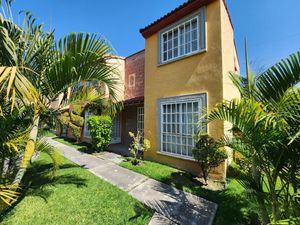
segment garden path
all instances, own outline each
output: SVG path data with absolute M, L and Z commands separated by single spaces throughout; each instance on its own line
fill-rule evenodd
M 118 187 L 126 192 L 155 211 L 149 225 L 211 225 L 217 210 L 217 204 L 211 202 L 199 197 L 182 191 L 160 182 L 156 181 L 145 176 L 119 166 L 120 156 L 113 153 L 106 153 L 102 155 L 96 156 L 80 152 L 73 148 L 56 141 L 51 138 L 47 138 L 48 143 L 60 150 L 66 158 L 94 173 L 98 177 Z

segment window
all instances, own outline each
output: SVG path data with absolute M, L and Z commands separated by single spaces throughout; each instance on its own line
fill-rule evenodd
M 182 22 L 176 24 L 164 31 L 160 32 L 160 63 L 164 63 L 178 58 L 198 52 L 205 49 L 205 27 L 204 8 L 200 8 L 202 9 L 193 16 L 186 19 Z
M 194 134 L 198 131 L 198 122 L 200 118 L 202 108 L 206 106 L 206 94 L 199 94 L 201 95 L 196 95 L 176 97 L 165 99 L 159 100 L 160 114 L 160 152 L 170 154 L 177 156 L 185 158 L 192 158 L 192 149 L 195 143 L 193 138 Z
M 130 74 L 129 77 L 129 85 L 128 85 L 130 88 L 135 87 L 135 74 Z
M 87 111 L 85 111 L 84 116 L 84 137 L 90 138 L 90 134 L 87 123 L 88 118 L 91 114 Z
M 121 125 L 120 120 L 120 114 L 116 115 L 113 119 L 112 124 L 112 138 L 110 143 L 112 144 L 116 143 L 120 143 L 121 139 L 121 134 L 120 123 Z
M 81 90 L 83 86 L 83 83 L 81 82 L 79 83 L 74 86 L 74 90 L 72 91 L 76 92 Z
M 143 133 L 144 131 L 144 107 L 138 107 L 137 110 L 137 131 L 139 131 Z

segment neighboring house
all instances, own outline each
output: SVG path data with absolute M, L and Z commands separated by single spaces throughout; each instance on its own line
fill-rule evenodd
M 192 155 L 192 149 L 194 145 L 193 137 L 197 129 L 197 123 L 202 114 L 202 110 L 211 108 L 217 103 L 239 97 L 238 91 L 234 88 L 229 78 L 229 71 L 239 72 L 239 65 L 234 40 L 233 29 L 225 0 L 194 0 L 185 3 L 146 27 L 140 30 L 145 40 L 145 49 L 121 60 L 120 69 L 123 73 L 125 87 L 124 92 L 124 110 L 114 120 L 112 143 L 119 143 L 128 147 L 131 141 L 127 132 L 140 130 L 144 132 L 144 136 L 151 141 L 151 149 L 146 152 L 145 158 L 167 164 L 199 175 L 200 170 Z M 215 138 L 221 137 L 231 126 L 221 122 L 214 122 L 202 128 Z M 213 171 L 211 175 L 217 178 L 224 178 L 226 175 L 227 161 Z M 86 125 L 83 132 L 86 139 L 88 137 L 88 131 Z

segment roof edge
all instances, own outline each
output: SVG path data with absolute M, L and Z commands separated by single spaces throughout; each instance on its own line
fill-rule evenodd
M 234 28 L 230 14 L 226 1 L 227 0 L 222 0 L 224 5 L 227 12 L 227 14 L 229 18 L 230 23 L 233 30 L 234 30 Z
M 150 37 L 153 34 L 157 32 L 167 26 L 188 15 L 194 11 L 195 11 L 201 7 L 209 4 L 217 0 L 192 0 L 194 1 L 189 1 L 184 3 L 165 15 L 155 21 L 149 25 L 141 29 L 140 28 L 140 32 L 144 38 Z M 222 0 L 223 3 L 227 12 L 232 29 L 234 30 L 234 27 L 232 21 L 226 1 L 227 0 Z
M 131 54 L 123 58 L 125 58 L 126 59 L 133 56 L 143 52 L 146 50 L 144 49 L 143 49 L 139 51 Z
M 192 0 L 194 1 L 190 1 L 186 2 L 173 10 L 160 18 L 149 25 L 141 29 L 140 28 L 140 32 L 144 38 L 146 38 L 150 36 L 167 26 L 186 16 L 195 11 L 201 7 L 209 4 L 217 0 Z

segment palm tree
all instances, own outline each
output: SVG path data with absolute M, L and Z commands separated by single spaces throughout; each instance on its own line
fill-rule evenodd
M 44 33 L 43 25 L 39 25 L 30 13 L 25 13 L 23 26 L 14 23 L 10 11 L 10 2 L 7 5 L 8 13 L 0 13 L 0 90 L 6 93 L 5 99 L 11 103 L 11 109 L 17 107 L 17 102 L 22 102 L 23 106 L 30 108 L 33 112 L 29 134 L 29 139 L 26 145 L 24 155 L 21 164 L 21 168 L 15 178 L 14 184 L 19 184 L 24 174 L 28 164 L 35 150 L 40 117 L 44 113 L 50 111 L 54 111 L 53 106 L 55 103 L 57 113 L 61 107 L 71 104 L 74 101 L 96 101 L 100 99 L 106 99 L 107 105 L 114 105 L 117 101 L 117 85 L 119 80 L 117 74 L 116 69 L 114 64 L 109 62 L 110 57 L 113 53 L 112 48 L 106 39 L 100 36 L 80 33 L 72 33 L 56 42 L 54 41 L 53 32 Z M 70 89 L 74 90 L 83 81 L 98 82 L 106 88 L 106 93 L 92 88 L 87 91 L 91 94 L 81 95 L 72 93 L 76 98 L 70 98 Z M 82 90 L 77 88 L 77 93 L 81 93 Z
M 31 117 L 32 113 L 30 108 L 20 107 L 11 111 L 10 105 L 5 102 L 3 97 L 0 93 L 0 105 L 3 110 L 0 116 L 0 201 L 0 211 L 8 205 L 10 205 L 10 202 L 15 200 L 19 195 L 18 191 L 18 187 L 16 184 L 12 184 L 16 174 L 19 168 L 18 162 L 22 158 L 28 139 L 29 133 L 31 126 Z M 61 156 L 59 152 L 53 147 L 46 143 L 46 140 L 42 139 L 37 141 L 36 150 L 38 152 L 43 152 L 47 154 L 51 157 L 53 164 L 53 173 L 57 170 L 60 164 L 61 160 Z
M 208 114 L 208 121 L 221 120 L 232 123 L 233 127 L 233 138 L 226 138 L 224 144 L 234 148 L 242 154 L 244 162 L 248 161 L 249 169 L 244 175 L 241 183 L 249 189 L 256 198 L 259 205 L 262 216 L 263 224 L 268 224 L 271 220 L 276 222 L 283 218 L 287 218 L 291 216 L 299 216 L 299 212 L 293 211 L 293 195 L 297 194 L 299 187 L 300 166 L 299 165 L 300 153 L 299 149 L 300 143 L 300 91 L 297 85 L 300 81 L 300 51 L 276 64 L 266 71 L 257 76 L 250 73 L 249 65 L 247 61 L 247 78 L 242 77 L 232 74 L 230 75 L 233 82 L 240 92 L 241 96 L 240 100 L 227 101 L 217 105 Z M 268 215 L 267 204 L 271 204 L 271 216 Z

